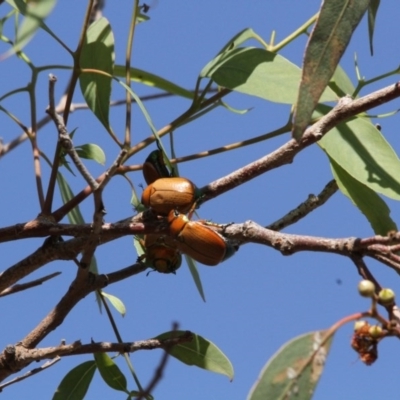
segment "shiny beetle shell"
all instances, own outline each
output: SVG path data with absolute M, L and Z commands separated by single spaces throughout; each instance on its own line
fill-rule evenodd
M 201 263 L 210 266 L 215 266 L 235 253 L 236 248 L 230 244 L 228 240 L 201 222 L 191 221 L 185 216 L 173 210 L 169 214 L 168 218 L 170 234 L 177 240 L 179 250 Z
M 158 179 L 167 177 L 171 176 L 165 164 L 162 151 L 158 150 L 153 150 L 146 159 L 143 165 L 143 175 L 146 182 L 149 185 Z
M 142 196 L 142 203 L 147 207 L 151 207 L 156 212 L 160 214 L 167 215 L 172 209 L 176 209 L 181 213 L 185 213 L 189 212 L 195 203 L 198 195 L 198 190 L 194 184 L 188 179 L 179 177 L 172 177 L 168 178 L 162 178 L 157 180 L 144 189 Z
M 157 234 L 149 234 L 145 236 L 143 245 L 145 248 L 145 253 L 139 259 L 147 265 L 161 273 L 174 273 L 181 265 L 182 257 L 178 249 L 177 244 L 171 237 Z

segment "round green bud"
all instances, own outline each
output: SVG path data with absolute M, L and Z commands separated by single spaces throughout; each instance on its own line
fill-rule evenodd
M 382 335 L 382 328 L 380 326 L 376 325 L 371 325 L 369 329 L 369 334 L 371 337 L 376 339 L 381 337 Z
M 364 297 L 371 297 L 374 295 L 375 291 L 375 287 L 374 283 L 368 280 L 362 280 L 358 285 L 358 290 L 360 295 Z
M 393 290 L 388 288 L 385 288 L 381 290 L 378 295 L 380 303 L 385 306 L 390 305 L 394 303 L 395 295 L 394 291 Z

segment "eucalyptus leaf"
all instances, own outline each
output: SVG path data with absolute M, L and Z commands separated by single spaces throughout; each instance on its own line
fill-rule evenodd
M 127 383 L 126 379 L 124 375 L 119 368 L 109 356 L 105 353 L 95 353 L 94 356 L 96 363 L 98 369 L 104 381 L 112 388 L 116 390 L 126 392 L 124 393 L 129 393 L 127 389 Z
M 101 293 L 104 297 L 108 299 L 115 309 L 123 316 L 125 316 L 126 312 L 126 308 L 123 302 L 117 297 L 113 295 L 106 293 L 103 290 Z
M 317 20 L 308 42 L 304 58 L 301 81 L 295 110 L 293 129 L 293 134 L 294 138 L 299 139 L 310 122 L 312 114 L 318 102 L 324 102 L 320 98 L 334 73 L 341 58 L 356 28 L 369 5 L 370 0 L 360 0 L 356 1 L 340 0 L 324 0 Z
M 84 399 L 91 382 L 96 371 L 96 365 L 95 361 L 91 360 L 78 365 L 68 372 L 62 380 L 56 391 L 53 396 L 52 400 L 82 400 Z
M 375 234 L 385 236 L 391 231 L 397 231 L 397 226 L 390 216 L 390 210 L 386 203 L 372 190 L 367 186 L 355 179 L 342 168 L 333 160 L 331 160 L 331 167 L 335 179 L 341 192 L 347 196 L 352 202 L 365 216 L 370 223 Z
M 271 400 L 282 399 L 311 400 L 316 386 L 322 374 L 330 347 L 332 342 L 332 337 L 324 344 L 323 339 L 327 331 L 315 331 L 295 338 L 288 342 L 277 351 L 264 367 L 259 377 L 248 395 L 247 400 Z
M 93 160 L 97 162 L 102 165 L 104 165 L 106 160 L 106 157 L 104 152 L 102 148 L 99 146 L 95 144 L 82 144 L 84 145 L 75 146 L 75 148 L 79 156 L 83 158 Z
M 213 60 L 202 70 L 208 72 L 205 76 L 211 78 L 220 86 L 246 94 L 259 97 L 274 102 L 292 104 L 296 101 L 301 74 L 300 68 L 285 58 L 279 55 L 260 48 L 248 47 L 244 48 L 236 48 L 219 56 L 217 61 Z M 329 87 L 320 100 L 324 102 L 335 101 L 339 99 Z
M 370 188 L 374 191 L 396 200 L 400 200 L 400 161 L 397 155 L 381 133 L 370 121 L 363 118 L 356 117 L 347 122 L 339 124 L 325 135 L 318 143 L 319 145 L 328 155 L 332 159 L 348 173 L 357 180 Z M 327 112 L 330 108 L 319 104 L 318 110 Z
M 106 18 L 102 17 L 89 26 L 82 49 L 80 61 L 80 67 L 83 69 L 90 69 L 99 71 L 99 73 L 91 72 L 80 73 L 79 80 L 82 93 L 89 107 L 96 116 L 109 132 L 110 128 L 109 123 L 109 106 L 111 94 L 111 77 L 101 74 L 101 70 L 110 75 L 113 75 L 114 63 L 114 37 L 109 23 Z
M 194 334 L 193 340 L 190 342 L 178 344 L 167 350 L 169 354 L 187 365 L 194 366 L 213 372 L 222 374 L 226 376 L 232 381 L 234 374 L 233 368 L 231 363 L 224 353 L 214 344 L 210 341 L 198 335 Z M 165 332 L 154 339 L 164 340 L 184 334 L 184 331 Z

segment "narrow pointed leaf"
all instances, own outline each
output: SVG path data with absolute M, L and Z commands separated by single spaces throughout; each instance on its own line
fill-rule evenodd
M 74 195 L 70 187 L 65 179 L 62 174 L 58 172 L 57 175 L 57 181 L 61 194 L 62 200 L 64 204 L 70 200 L 74 197 Z M 83 224 L 84 220 L 79 208 L 79 206 L 75 206 L 67 215 L 68 219 L 71 224 Z
M 135 68 L 131 68 L 130 71 L 131 80 L 151 87 L 156 87 L 169 93 L 181 96 L 182 97 L 190 99 L 193 99 L 193 93 L 169 81 L 154 74 Z M 125 67 L 121 65 L 115 65 L 114 71 L 114 75 L 120 77 L 125 78 L 126 74 L 125 71 Z
M 335 70 L 351 38 L 353 33 L 367 9 L 371 0 L 325 0 L 322 4 L 319 16 L 309 39 L 307 46 L 303 64 L 303 71 L 296 106 L 294 119 L 293 134 L 294 138 L 299 139 L 310 121 L 312 114 Z
M 206 302 L 205 296 L 201 281 L 200 275 L 199 275 L 196 263 L 192 258 L 186 255 L 185 254 L 185 258 L 189 268 L 191 274 L 197 289 L 203 301 Z
M 93 377 L 96 370 L 96 365 L 95 361 L 86 361 L 69 371 L 62 380 L 56 391 L 53 396 L 52 400 L 79 400 L 84 399 Z
M 18 0 L 6 0 L 9 4 L 20 12 L 25 17 L 18 29 L 17 34 L 12 52 L 15 52 L 20 50 L 31 40 L 38 28 L 42 26 L 44 20 L 50 13 L 54 7 L 56 0 L 32 0 L 28 1 Z
M 208 63 L 202 70 L 200 73 L 200 77 L 205 77 L 209 76 L 215 65 L 217 65 L 226 55 L 230 51 L 234 50 L 243 43 L 248 40 L 257 37 L 256 33 L 250 28 L 247 28 L 240 32 L 231 39 L 228 42 L 220 51 L 215 58 Z
M 400 200 L 400 161 L 397 155 L 381 133 L 369 120 L 362 118 L 355 118 L 345 123 L 342 123 L 338 125 L 324 136 L 318 143 L 321 148 L 339 165 L 354 178 L 370 188 L 374 191 L 396 200 Z M 318 111 L 327 111 L 330 107 L 318 105 Z
M 201 336 L 194 334 L 194 338 L 191 342 L 179 344 L 170 348 L 168 351 L 170 355 L 176 358 L 187 365 L 194 366 L 213 372 L 225 375 L 232 381 L 234 374 L 233 368 L 231 363 L 224 353 L 214 344 Z M 173 332 L 166 332 L 156 337 L 156 339 L 164 340 L 185 333 L 182 331 L 175 331 Z
M 106 72 L 111 75 L 113 74 L 114 60 L 114 37 L 109 23 L 106 18 L 102 17 L 89 26 L 87 33 L 80 60 L 80 65 L 82 69 L 92 69 Z M 79 80 L 82 93 L 89 107 L 104 126 L 109 130 L 109 106 L 111 94 L 111 77 L 95 73 L 83 73 L 79 75 Z
M 382 199 L 372 190 L 367 186 L 355 179 L 336 163 L 335 161 L 331 160 L 331 166 L 334 177 L 342 193 L 346 195 L 353 203 L 365 216 L 370 223 L 375 234 L 385 236 L 391 231 L 397 231 L 397 226 L 390 216 L 390 209 Z
M 83 144 L 85 145 L 76 146 L 75 148 L 79 156 L 86 159 L 90 159 L 95 161 L 102 165 L 104 165 L 106 160 L 106 157 L 104 152 L 102 148 L 99 146 L 95 144 Z
M 373 38 L 375 27 L 376 17 L 378 9 L 380 4 L 380 0 L 371 0 L 368 9 L 368 32 L 369 36 L 370 50 L 372 56 L 373 54 Z
M 126 308 L 123 302 L 117 297 L 113 295 L 105 293 L 106 292 L 102 291 L 101 294 L 108 299 L 115 309 L 123 316 L 125 316 L 126 312 Z
M 307 400 L 311 399 L 316 386 L 322 373 L 331 344 L 332 338 L 327 341 L 327 343 L 321 344 L 326 331 L 316 331 L 295 338 L 288 342 L 278 350 L 265 366 L 261 372 L 260 376 L 248 395 L 247 400 L 267 400 L 286 399 Z
M 246 94 L 259 97 L 274 102 L 292 104 L 296 101 L 301 72 L 300 68 L 283 57 L 279 55 L 260 48 L 248 47 L 246 48 L 237 48 L 224 54 L 218 58 L 218 62 L 211 61 L 208 66 L 204 67 L 203 71 L 207 71 L 206 77 L 212 78 L 219 85 Z M 338 96 L 328 87 L 321 101 L 336 101 Z
M 94 356 L 96 363 L 98 369 L 104 381 L 112 388 L 119 391 L 123 391 L 128 394 L 127 387 L 127 383 L 126 379 L 124 375 L 119 368 L 109 356 L 105 353 L 95 353 Z

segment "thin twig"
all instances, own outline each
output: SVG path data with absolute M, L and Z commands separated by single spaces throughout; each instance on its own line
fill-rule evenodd
M 99 184 L 96 182 L 80 159 L 75 149 L 71 138 L 66 128 L 62 119 L 58 114 L 55 108 L 54 97 L 54 89 L 55 83 L 57 79 L 54 75 L 50 74 L 49 77 L 49 93 L 50 105 L 46 112 L 50 115 L 54 122 L 56 126 L 57 130 L 59 134 L 59 141 L 62 148 L 71 158 L 79 172 L 80 172 L 86 181 L 90 186 L 92 190 L 96 190 Z
M 322 206 L 338 189 L 338 187 L 335 180 L 331 180 L 317 196 L 310 194 L 307 200 L 300 204 L 299 206 L 292 210 L 283 217 L 275 222 L 267 226 L 266 228 L 271 230 L 280 231 L 286 227 L 295 223 L 306 216 L 318 207 Z
M 171 344 L 164 347 L 165 352 L 164 353 L 157 368 L 156 369 L 152 379 L 146 389 L 139 396 L 136 400 L 141 400 L 147 398 L 153 391 L 156 386 L 162 378 L 169 356 L 169 350 L 173 345 Z M 174 334 L 178 329 L 179 325 L 175 322 L 172 327 L 171 340 L 174 336 Z
M 51 274 L 50 274 L 36 280 L 22 284 L 17 284 L 0 292 L 0 297 L 1 297 L 16 293 L 33 287 L 40 285 L 46 281 L 51 279 L 61 274 L 61 272 L 56 272 Z
M 22 375 L 11 380 L 0 385 L 0 392 L 6 387 L 12 384 L 19 382 L 36 374 L 43 371 L 48 368 L 52 366 L 56 363 L 61 360 L 61 357 L 57 356 L 51 360 L 46 362 L 40 367 L 34 369 Z

